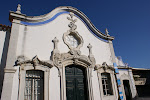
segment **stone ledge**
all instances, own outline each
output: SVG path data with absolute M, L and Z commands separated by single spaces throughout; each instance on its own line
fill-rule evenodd
M 15 73 L 17 69 L 6 69 L 5 67 L 4 72 L 7 73 Z

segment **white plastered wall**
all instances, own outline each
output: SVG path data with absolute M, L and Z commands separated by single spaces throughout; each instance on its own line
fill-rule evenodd
M 59 16 L 54 20 L 53 21 L 46 24 L 40 25 L 30 26 L 20 25 L 18 42 L 17 47 L 17 56 L 21 56 L 23 55 L 28 58 L 31 59 L 35 56 L 37 55 L 40 60 L 50 60 L 50 56 L 53 49 L 53 45 L 52 41 L 56 36 L 59 41 L 58 46 L 60 53 L 67 53 L 69 50 L 67 46 L 67 45 L 64 44 L 63 39 L 63 34 L 69 30 L 68 24 L 71 22 L 66 18 L 70 16 L 67 14 L 63 14 Z M 96 60 L 96 64 L 101 64 L 105 61 L 108 65 L 112 65 L 111 53 L 110 51 L 109 44 L 99 39 L 93 35 L 82 21 L 76 17 L 73 17 L 77 19 L 78 19 L 76 23 L 77 27 L 76 31 L 82 36 L 84 42 L 83 45 L 80 50 L 81 50 L 81 54 L 84 55 L 88 56 L 89 55 L 89 51 L 87 47 L 89 44 L 89 43 L 93 46 L 92 48 L 92 52 Z M 49 92 L 49 99 L 52 100 L 59 100 L 60 98 L 60 77 L 58 77 L 58 71 L 56 68 L 52 68 L 51 70 L 50 68 L 50 76 L 49 85 L 50 83 Z M 100 100 L 99 82 L 98 81 L 97 72 L 95 71 L 93 71 L 92 76 L 92 80 L 93 90 L 94 100 Z
M 1 61 L 3 50 L 5 39 L 6 35 L 6 31 L 0 31 L 0 64 L 1 62 Z
M 2 59 L 2 57 L 4 50 L 3 52 L 5 40 L 6 35 L 6 31 L 0 31 L 0 87 L 1 89 L 2 87 L 3 73 L 4 75 L 3 69 L 4 67 L 2 61 L 1 63 Z
M 36 55 L 42 60 L 49 60 L 51 53 L 51 52 L 53 49 L 53 45 L 52 41 L 56 36 L 59 41 L 58 46 L 58 48 L 61 53 L 65 53 L 69 51 L 68 47 L 64 43 L 62 38 L 63 34 L 63 33 L 67 32 L 68 29 L 69 31 L 68 23 L 69 25 L 69 21 L 67 18 L 68 14 L 63 14 L 59 16 L 56 19 L 51 22 L 42 25 L 28 26 L 21 25 L 20 30 L 18 42 L 17 56 L 23 55 L 31 59 L 32 58 Z M 93 54 L 96 59 L 96 63 L 98 64 L 102 64 L 103 62 L 107 62 L 108 65 L 112 64 L 111 59 L 111 55 L 109 45 L 108 43 L 104 42 L 96 37 L 92 34 L 81 20 L 76 17 L 73 17 L 77 19 L 78 19 L 76 23 L 77 27 L 76 31 L 81 35 L 84 41 L 83 47 L 81 47 L 81 54 L 84 55 L 88 56 L 89 52 L 87 48 L 87 47 L 90 42 L 93 47 L 92 50 Z

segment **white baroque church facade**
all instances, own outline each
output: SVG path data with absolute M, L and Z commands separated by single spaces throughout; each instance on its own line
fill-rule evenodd
M 110 36 L 107 29 L 105 34 L 101 32 L 97 29 L 95 27 L 85 14 L 75 8 L 66 6 L 59 7 L 47 14 L 39 16 L 27 16 L 21 13 L 20 5 L 19 4 L 16 12 L 10 11 L 10 20 L 12 24 L 11 29 L 9 32 L 1 28 L 0 32 L 1 40 L 3 40 L 2 45 L 0 53 L 1 59 L 6 59 L 4 67 L 1 61 L 1 100 L 132 100 L 137 95 L 132 73 L 132 69 L 129 67 L 125 67 L 124 62 L 118 63 L 119 61 L 115 54 L 112 41 L 113 41 L 114 37 Z M 3 58 L 2 54 L 4 53 L 3 49 L 6 39 L 7 33 L 9 38 L 7 42 L 7 56 Z

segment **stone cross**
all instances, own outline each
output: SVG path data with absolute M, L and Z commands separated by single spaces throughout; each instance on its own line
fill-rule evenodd
M 21 6 L 22 5 L 18 4 L 16 13 L 21 13 Z

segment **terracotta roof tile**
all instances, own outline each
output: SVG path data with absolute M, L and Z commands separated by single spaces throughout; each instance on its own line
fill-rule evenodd
M 0 30 L 7 31 L 11 29 L 11 27 L 9 26 L 4 25 L 0 24 Z

